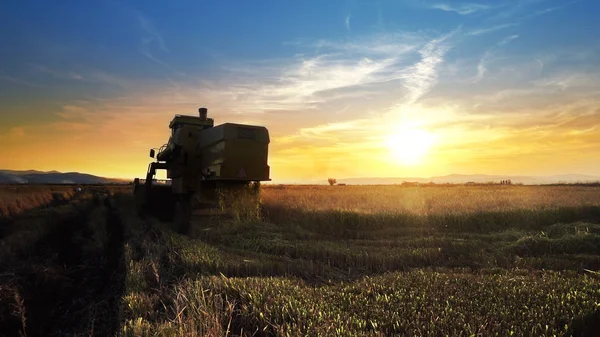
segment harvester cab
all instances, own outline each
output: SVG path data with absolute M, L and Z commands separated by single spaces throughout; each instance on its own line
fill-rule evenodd
M 199 108 L 199 116 L 175 115 L 169 126 L 171 132 L 168 142 L 155 152 L 155 148 L 150 150 L 150 157 L 157 159 L 149 164 L 145 180 L 134 179 L 134 195 L 138 211 L 143 214 L 152 214 L 164 221 L 174 221 L 180 232 L 188 232 L 195 215 L 221 213 L 230 213 L 233 207 L 240 207 L 240 198 L 246 201 L 242 208 L 258 210 L 259 182 L 270 180 L 270 169 L 268 165 L 268 145 L 270 141 L 268 131 L 265 127 L 230 123 L 214 126 L 214 120 L 207 117 L 207 108 Z M 167 179 L 162 181 L 155 179 L 157 170 L 165 170 Z

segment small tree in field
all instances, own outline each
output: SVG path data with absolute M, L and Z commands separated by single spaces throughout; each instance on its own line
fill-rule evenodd
M 330 186 L 332 186 L 336 184 L 337 182 L 338 181 L 334 178 L 328 178 L 328 182 Z

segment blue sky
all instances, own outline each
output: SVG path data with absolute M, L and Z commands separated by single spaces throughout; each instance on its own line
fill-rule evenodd
M 273 137 L 272 167 L 283 178 L 307 179 L 335 171 L 347 176 L 365 175 L 338 162 L 349 157 L 356 163 L 368 161 L 371 175 L 465 173 L 469 170 L 521 173 L 597 173 L 598 161 L 590 158 L 599 152 L 597 99 L 600 89 L 599 2 L 592 1 L 521 0 L 501 1 L 278 1 L 17 1 L 0 3 L 0 140 L 14 144 L 18 153 L 42 149 L 41 142 L 64 146 L 70 169 L 127 176 L 147 161 L 145 149 L 167 140 L 165 126 L 174 113 L 191 112 L 205 105 L 219 122 L 231 121 L 267 124 Z M 410 141 L 388 136 L 400 132 L 411 134 L 429 133 L 419 160 L 388 160 L 389 151 L 405 158 L 409 153 L 396 147 L 410 147 Z M 19 157 L 0 166 L 19 168 L 29 165 L 57 167 L 50 157 L 39 163 Z M 102 161 L 70 146 L 80 138 L 106 156 Z M 559 154 L 570 158 L 568 162 L 551 162 Z M 122 156 L 136 164 L 117 164 Z M 587 155 L 573 158 L 573 151 L 584 151 Z M 121 125 L 129 125 L 129 132 L 119 133 Z M 114 143 L 106 142 L 107 135 L 114 135 Z M 97 139 L 88 135 L 91 129 L 98 133 Z M 404 144 L 387 145 L 391 139 Z M 126 156 L 123 151 L 141 155 Z M 30 134 L 26 142 L 18 140 Z

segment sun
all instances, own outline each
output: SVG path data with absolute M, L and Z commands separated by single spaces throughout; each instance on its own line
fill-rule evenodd
M 418 128 L 402 127 L 398 127 L 395 131 L 386 138 L 386 145 L 394 161 L 402 165 L 409 166 L 417 165 L 422 163 L 433 145 L 434 145 L 436 138 L 434 134 L 426 130 Z

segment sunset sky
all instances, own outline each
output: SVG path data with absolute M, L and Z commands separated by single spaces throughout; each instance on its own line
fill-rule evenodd
M 104 176 L 129 178 L 143 176 L 150 161 L 147 151 L 168 141 L 168 123 L 175 114 L 197 114 L 198 107 L 205 106 L 216 123 L 232 122 L 265 125 L 271 133 L 270 162 L 273 181 L 360 177 L 428 176 L 458 173 L 549 175 L 567 173 L 600 174 L 600 2 L 559 0 L 460 1 L 375 0 L 321 1 L 109 1 L 20 1 L 0 2 L 0 169 L 78 171 Z

